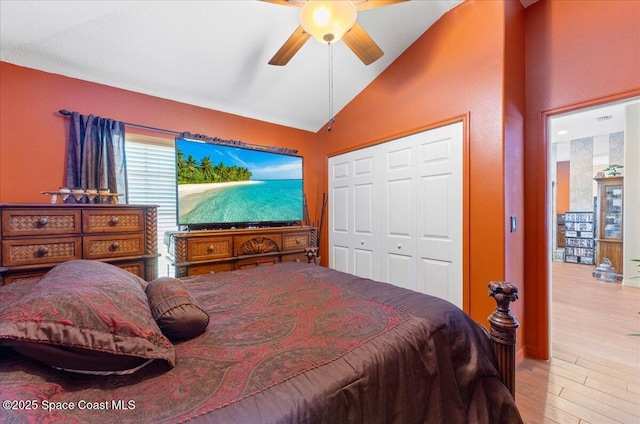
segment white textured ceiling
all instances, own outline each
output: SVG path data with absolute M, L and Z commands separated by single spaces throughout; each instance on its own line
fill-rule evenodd
M 568 161 L 570 157 L 570 141 L 589 137 L 593 137 L 594 141 L 593 149 L 594 164 L 608 163 L 609 147 L 609 134 L 625 130 L 626 112 L 626 106 L 640 102 L 640 96 L 626 100 L 613 102 L 570 112 L 552 117 L 549 121 L 549 138 L 552 143 L 557 143 L 557 161 Z
M 310 39 L 285 67 L 269 66 L 268 61 L 297 27 L 299 9 L 258 1 L 241 0 L 229 1 L 72 1 L 0 0 L 0 60 L 14 64 L 261 120 L 316 132 L 329 120 L 328 47 Z M 333 46 L 334 89 L 333 107 L 336 114 L 436 21 L 462 0 L 414 0 L 358 13 L 358 21 L 383 50 L 386 55 L 367 67 L 340 41 Z M 61 109 L 70 107 L 61 103 Z

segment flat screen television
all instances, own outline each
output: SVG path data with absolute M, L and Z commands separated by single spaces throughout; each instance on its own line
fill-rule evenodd
M 294 224 L 303 220 L 304 195 L 303 190 L 303 157 L 265 150 L 179 138 L 176 138 L 177 194 L 177 225 L 191 229 L 286 225 Z

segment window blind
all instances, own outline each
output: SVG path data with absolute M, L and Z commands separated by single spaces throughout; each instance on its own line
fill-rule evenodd
M 128 191 L 129 204 L 149 204 L 158 205 L 158 250 L 161 255 L 158 262 L 158 276 L 173 276 L 173 272 L 167 258 L 167 247 L 164 243 L 164 235 L 166 231 L 174 231 L 178 229 L 176 222 L 176 176 L 174 139 L 127 134 L 125 145 L 125 150 L 127 165 Z

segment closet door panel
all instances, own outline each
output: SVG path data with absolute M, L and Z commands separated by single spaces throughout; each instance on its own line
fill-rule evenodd
M 374 200 L 374 189 L 372 181 L 367 183 L 355 185 L 354 190 L 354 232 L 358 234 L 370 236 L 374 234 L 373 222 Z
M 344 272 L 349 273 L 353 273 L 349 268 L 349 247 L 344 245 L 332 244 L 330 247 L 330 260 L 333 269 Z
M 364 249 L 355 248 L 354 251 L 354 261 L 355 269 L 354 274 L 362 278 L 377 279 L 374 275 L 374 266 L 375 260 L 374 256 L 375 252 L 369 249 Z
M 451 299 L 457 295 L 455 287 L 456 281 L 452 280 L 452 275 L 455 274 L 452 262 L 443 261 L 421 258 L 419 275 L 423 276 L 416 283 L 417 286 L 415 290 L 427 294 L 445 299 Z
M 367 148 L 329 159 L 330 177 L 330 215 L 331 219 L 329 236 L 330 252 L 330 261 L 329 266 L 335 269 L 368 278 L 379 278 L 379 265 L 372 259 L 375 249 L 376 224 L 374 214 L 374 196 L 375 161 L 373 148 Z
M 336 206 L 333 209 L 332 230 L 336 233 L 342 233 L 347 234 L 349 231 L 349 187 L 345 186 L 341 187 L 335 187 L 333 190 L 331 199 Z
M 375 200 L 375 192 L 374 188 L 375 178 L 375 149 L 369 148 L 354 152 L 353 167 L 353 213 L 350 217 L 353 223 L 350 244 L 352 251 L 354 265 L 352 273 L 361 277 L 379 279 L 379 266 L 374 259 L 377 243 L 376 244 L 377 228 L 374 220 Z
M 421 238 L 424 242 L 421 246 L 421 255 L 425 255 L 431 258 L 444 259 L 450 258 L 453 253 L 451 249 L 456 247 L 450 245 L 455 244 L 452 232 L 451 217 L 455 218 L 456 212 L 451 209 L 453 206 L 451 197 L 456 195 L 452 193 L 451 174 L 448 175 L 439 175 L 428 177 L 422 177 L 420 181 L 422 203 L 421 208 L 423 212 L 422 215 Z
M 329 260 L 333 268 L 343 272 L 352 273 L 352 261 L 349 260 L 350 227 L 349 226 L 351 189 L 350 184 L 351 173 L 350 172 L 350 163 L 348 158 L 342 157 L 333 160 L 329 162 L 329 174 L 330 178 L 329 199 L 330 208 L 329 213 Z
M 352 273 L 353 271 L 349 257 L 349 245 L 351 238 L 349 232 L 350 201 L 349 186 L 339 186 L 333 188 L 330 192 L 330 203 L 335 206 L 331 207 L 330 222 L 330 259 L 332 264 L 334 264 L 334 268 L 344 272 Z
M 387 253 L 386 258 L 386 267 L 389 271 L 386 282 L 401 287 L 417 291 L 421 291 L 416 287 L 413 269 L 414 257 L 400 254 Z
M 378 181 L 380 196 L 380 205 L 376 210 L 382 212 L 380 221 L 382 226 L 380 236 L 381 253 L 385 259 L 381 261 L 381 280 L 403 287 L 415 289 L 415 214 L 416 203 L 415 182 L 415 143 L 411 136 L 379 145 L 382 162 Z
M 385 208 L 387 212 L 385 219 L 386 223 L 386 236 L 391 238 L 396 237 L 407 239 L 413 238 L 414 234 L 413 222 L 414 198 L 413 180 L 409 178 L 385 181 L 386 187 L 387 203 Z
M 418 287 L 423 287 L 426 292 L 446 299 L 462 308 L 463 277 L 462 272 L 462 207 L 462 170 L 463 154 L 462 123 L 457 123 L 422 133 L 418 142 L 417 178 L 420 185 L 418 192 L 417 225 L 419 237 L 417 239 L 417 253 L 421 264 L 418 268 L 417 283 Z

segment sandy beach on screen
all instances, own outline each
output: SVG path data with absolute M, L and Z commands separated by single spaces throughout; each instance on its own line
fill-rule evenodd
M 212 183 L 196 184 L 178 184 L 178 197 L 180 198 L 203 193 L 213 190 L 226 187 L 232 186 L 253 184 L 260 183 L 260 181 L 239 181 L 235 182 Z
M 256 184 L 260 184 L 260 181 L 240 181 L 236 182 L 213 183 L 195 184 L 178 184 L 178 197 L 180 204 L 180 215 L 183 216 L 189 213 L 198 205 L 200 197 L 203 193 L 207 193 L 222 188 L 233 186 Z

